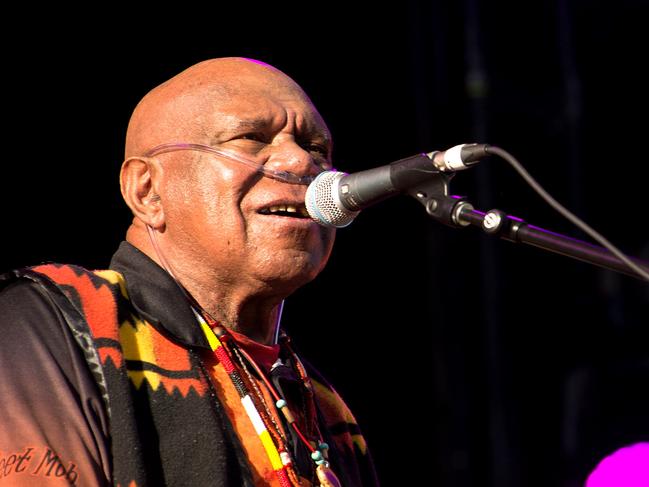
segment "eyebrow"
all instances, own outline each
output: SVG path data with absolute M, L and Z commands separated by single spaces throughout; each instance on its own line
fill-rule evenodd
M 267 129 L 268 125 L 268 120 L 261 118 L 257 118 L 253 119 L 247 119 L 239 120 L 233 127 L 227 128 L 217 135 L 221 135 L 225 133 L 234 133 L 245 130 L 260 131 Z M 327 143 L 331 143 L 331 136 L 327 131 L 317 127 L 312 127 L 305 132 L 297 133 L 301 137 L 307 136 L 320 138 Z
M 248 129 L 249 130 L 258 130 L 265 129 L 268 124 L 266 120 L 260 118 L 258 119 L 239 120 L 237 124 L 231 130 L 236 132 L 237 131 Z

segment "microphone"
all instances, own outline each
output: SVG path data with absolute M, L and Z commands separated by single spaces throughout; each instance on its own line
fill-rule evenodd
M 305 203 L 308 214 L 318 223 L 328 227 L 341 228 L 349 225 L 362 209 L 402 192 L 440 172 L 454 172 L 465 169 L 475 164 L 481 159 L 488 155 L 489 144 L 459 144 L 445 151 L 435 151 L 428 153 L 422 153 L 379 167 L 350 174 L 334 171 L 327 171 L 319 174 L 307 188 Z

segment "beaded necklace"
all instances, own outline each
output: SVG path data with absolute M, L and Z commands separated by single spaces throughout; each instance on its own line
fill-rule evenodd
M 205 313 L 198 312 L 194 307 L 194 312 L 213 352 L 224 368 L 238 393 L 245 411 L 258 435 L 275 473 L 282 487 L 299 487 L 300 483 L 293 460 L 287 446 L 287 441 L 269 409 L 261 393 L 257 388 L 256 382 L 245 364 L 246 361 L 253 367 L 275 400 L 275 405 L 309 451 L 315 464 L 315 471 L 321 487 L 341 487 L 340 482 L 330 468 L 327 458 L 328 445 L 321 440 L 317 443 L 309 441 L 299 427 L 287 403 L 279 394 L 266 375 L 245 350 L 239 347 L 226 330 Z M 310 383 L 304 367 L 285 340 L 286 346 L 292 355 L 300 377 L 306 385 Z M 308 394 L 314 394 L 309 384 L 306 388 Z

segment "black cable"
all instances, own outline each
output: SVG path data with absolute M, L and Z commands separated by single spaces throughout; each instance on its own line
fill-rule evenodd
M 510 164 L 530 186 L 533 190 L 553 208 L 563 216 L 607 249 L 621 260 L 631 269 L 641 276 L 644 279 L 649 282 L 649 274 L 644 270 L 633 262 L 621 251 L 604 237 L 554 199 L 523 167 L 513 156 L 506 151 L 498 147 L 492 146 L 486 146 L 485 152 L 499 156 Z

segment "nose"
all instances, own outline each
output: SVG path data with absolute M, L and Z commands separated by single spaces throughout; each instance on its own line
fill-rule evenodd
M 292 173 L 300 177 L 309 176 L 315 176 L 327 169 L 329 164 L 325 157 L 311 153 L 303 148 L 295 141 L 285 141 L 281 144 L 275 147 L 264 166 L 274 171 L 280 171 Z

